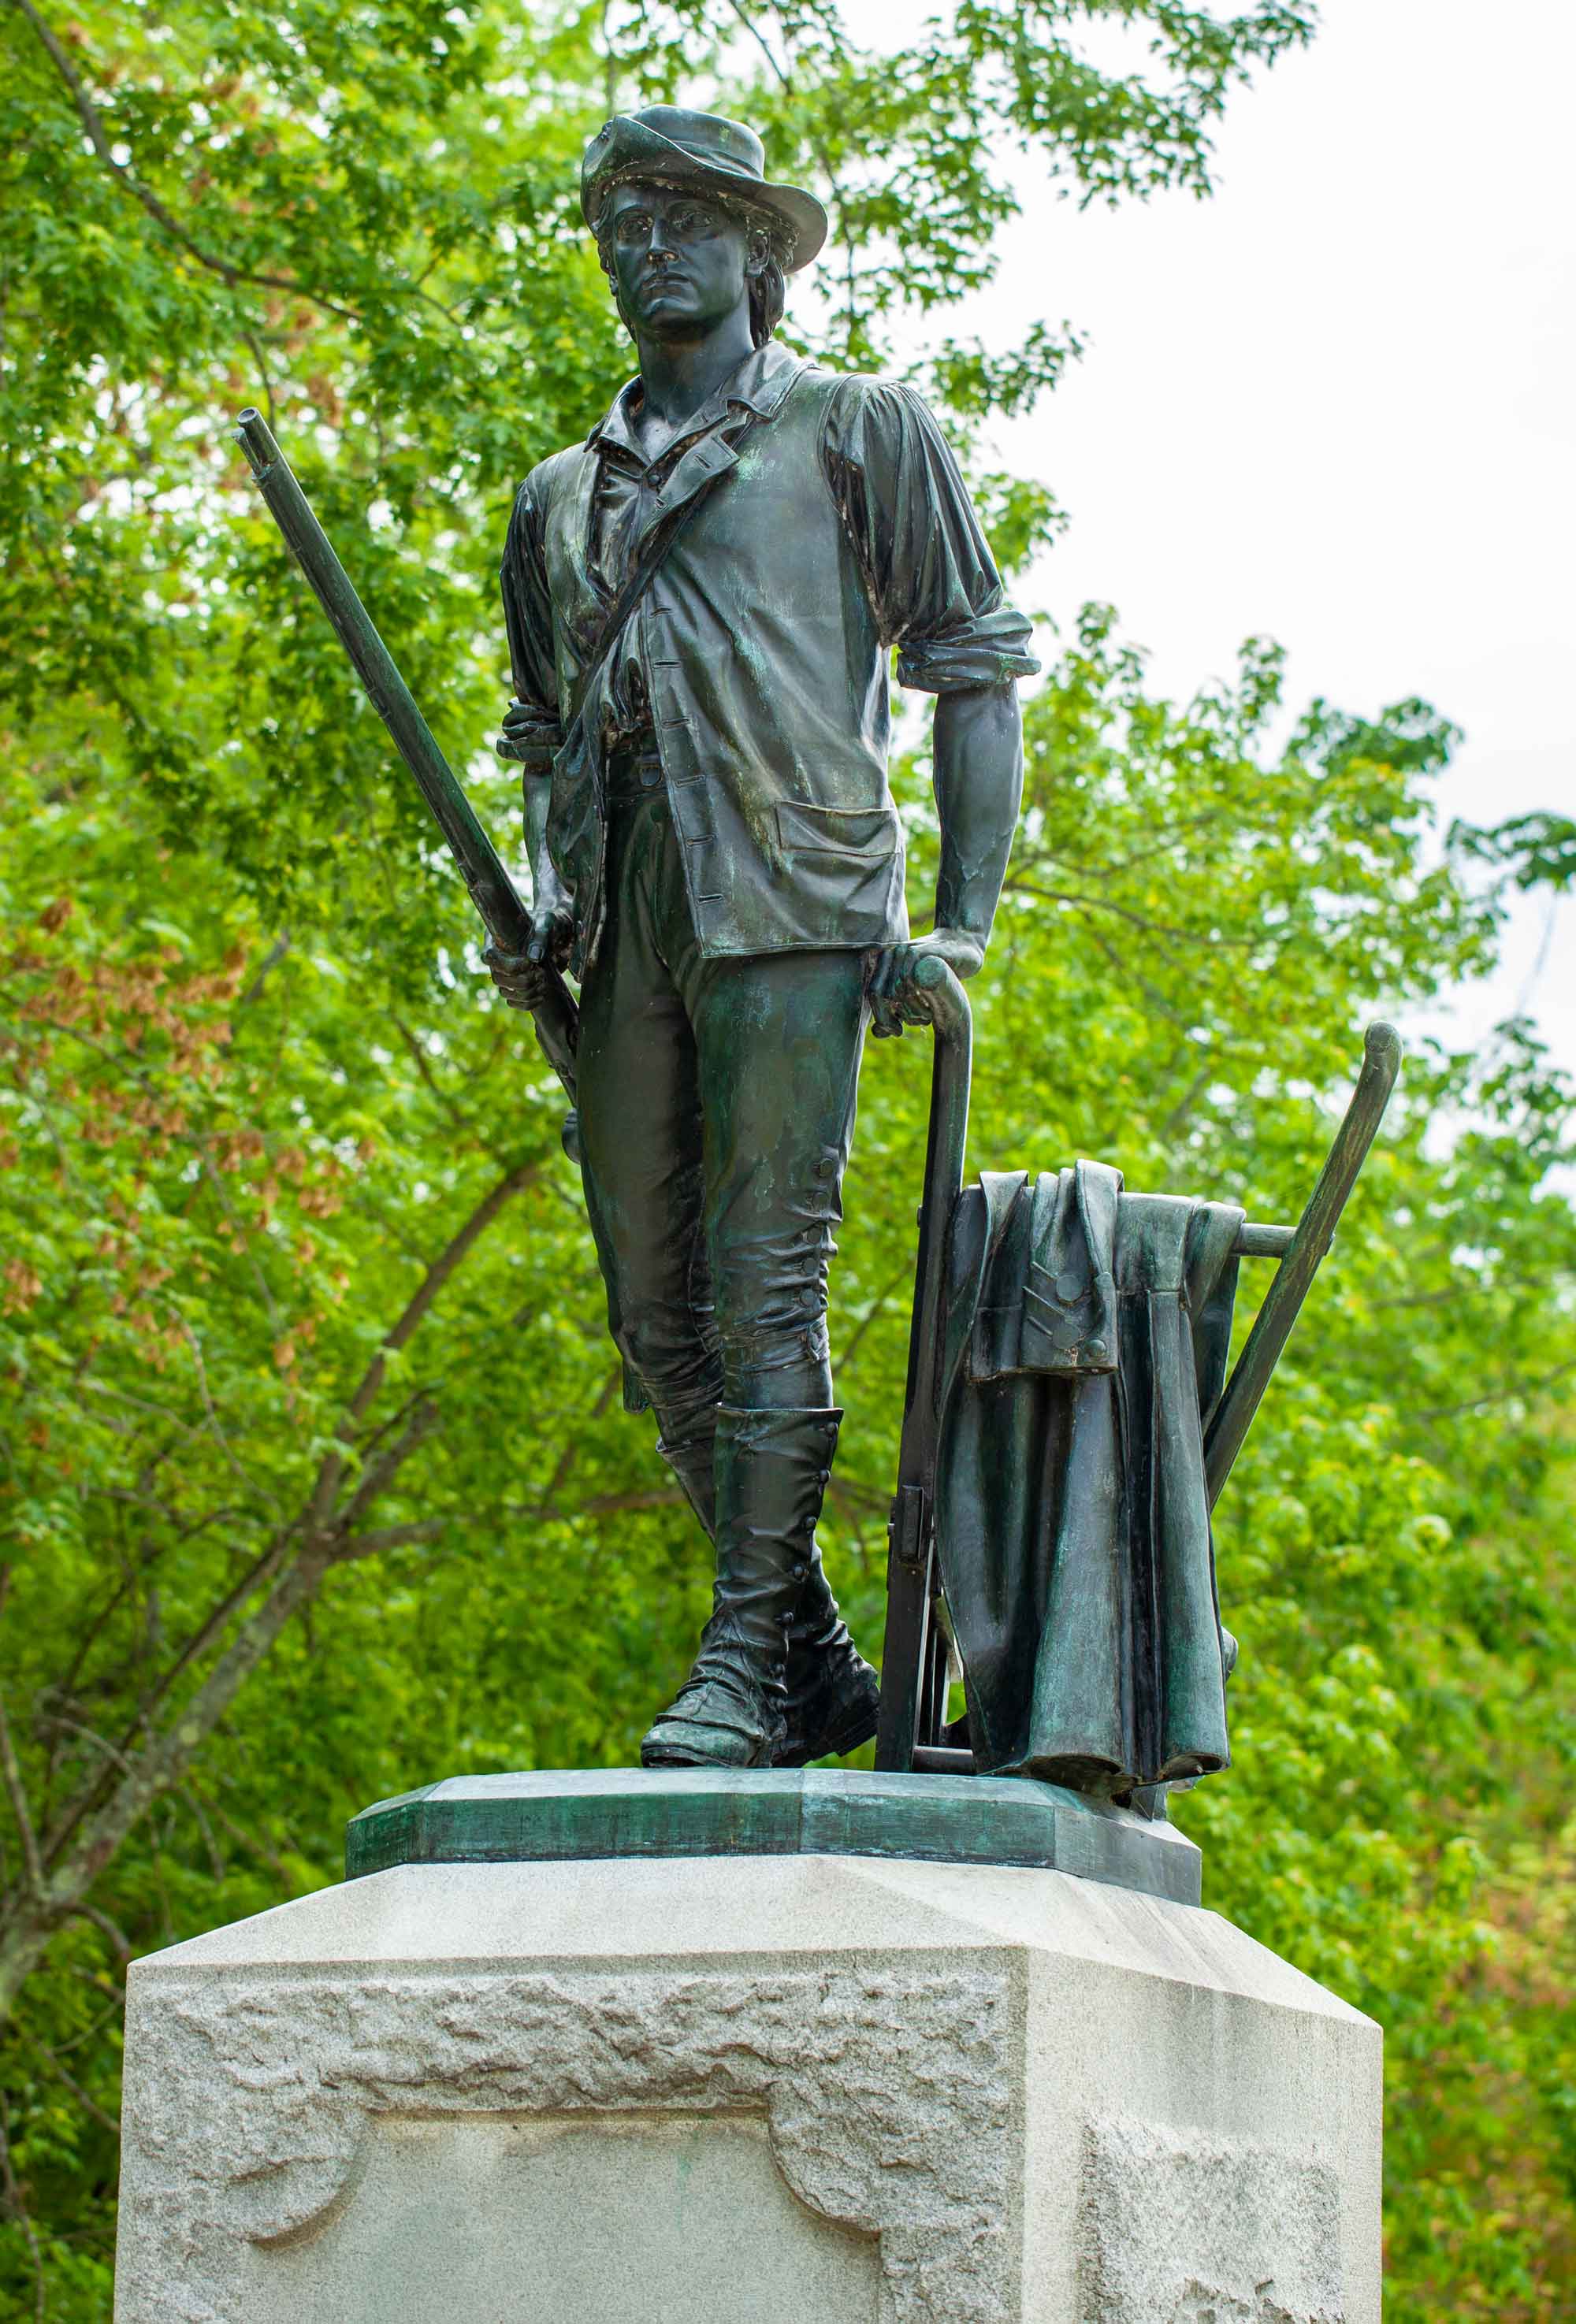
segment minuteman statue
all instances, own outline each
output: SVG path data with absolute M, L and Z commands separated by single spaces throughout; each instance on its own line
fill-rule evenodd
M 537 466 L 516 498 L 501 575 L 515 693 L 498 749 L 522 766 L 534 892 L 529 951 L 487 957 L 507 999 L 531 1007 L 549 963 L 581 979 L 577 1107 L 587 1201 L 632 1407 L 654 1410 L 663 1452 L 716 1547 L 715 1605 L 691 1674 L 642 1743 L 646 1765 L 793 1766 L 857 1747 L 876 1730 L 877 1682 L 840 1620 L 814 1538 L 838 1434 L 826 1324 L 827 1275 L 851 1137 L 863 1037 L 926 1019 L 914 967 L 935 953 L 965 979 L 980 967 L 1018 816 L 1023 770 L 1016 681 L 1034 669 L 1027 622 L 1009 605 L 956 465 L 924 404 L 900 385 L 824 372 L 774 343 L 788 276 L 816 256 L 827 219 L 812 195 L 765 180 L 762 143 L 749 128 L 717 116 L 659 106 L 607 122 L 585 154 L 581 202 L 640 366 L 590 437 Z M 887 786 L 889 654 L 903 684 L 935 694 L 934 778 L 941 849 L 933 934 L 909 939 L 901 828 Z

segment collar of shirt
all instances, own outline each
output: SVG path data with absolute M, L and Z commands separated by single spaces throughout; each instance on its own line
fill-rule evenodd
M 773 340 L 763 347 L 751 351 L 692 417 L 685 428 L 664 447 L 660 458 L 665 465 L 681 447 L 728 420 L 737 410 L 769 420 L 777 410 L 802 365 L 799 360 Z M 648 465 L 631 424 L 643 388 L 638 375 L 625 385 L 607 414 L 587 438 L 587 449 L 634 462 L 643 469 Z

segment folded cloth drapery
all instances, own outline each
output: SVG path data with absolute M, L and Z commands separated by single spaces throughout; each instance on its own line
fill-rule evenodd
M 1228 1764 L 1224 1685 L 1236 1646 L 1219 1625 L 1202 1446 L 1203 1427 L 1223 1388 L 1238 1266 L 1232 1249 L 1244 1213 L 1234 1205 L 1126 1193 L 1118 1171 L 1083 1161 L 1057 1174 L 987 1174 L 961 1196 L 952 1220 L 941 1365 L 935 1536 L 947 1605 L 965 1676 L 970 1738 L 979 1772 L 1027 1774 L 1122 1800 L 1136 1788 L 1216 1771 Z

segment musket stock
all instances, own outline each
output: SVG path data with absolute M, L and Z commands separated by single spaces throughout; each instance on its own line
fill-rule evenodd
M 452 771 L 264 419 L 254 408 L 240 412 L 233 432 L 245 452 L 260 491 L 434 817 L 466 883 L 473 903 L 499 951 L 524 954 L 531 936 L 530 915 Z M 543 1001 L 532 1011 L 540 1045 L 573 1102 L 579 1010 L 561 976 L 549 970 Z

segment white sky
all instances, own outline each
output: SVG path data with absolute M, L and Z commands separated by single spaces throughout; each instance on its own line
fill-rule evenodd
M 1488 822 L 1539 807 L 1576 814 L 1576 594 L 1571 575 L 1576 511 L 1576 4 L 1557 0 L 1327 0 L 1315 42 L 1237 95 L 1217 136 L 1217 195 L 1081 211 L 1024 178 L 1024 217 L 1008 237 L 1009 266 L 968 322 L 1001 344 L 1033 313 L 1080 327 L 1092 343 L 1035 416 L 998 431 L 1009 464 L 1048 481 L 1072 517 L 1071 528 L 1023 595 L 1061 621 L 1090 596 L 1114 602 L 1168 692 L 1228 672 L 1242 637 L 1265 631 L 1290 649 L 1289 696 L 1295 706 L 1315 692 L 1359 713 L 1416 692 L 1462 725 L 1468 737 L 1442 793 L 1447 814 Z M 1562 1062 L 1576 1071 L 1576 908 L 1519 907 L 1499 977 L 1451 1001 L 1455 1038 L 1476 1038 L 1497 1016 L 1529 1007 Z M 849 18 L 880 40 L 913 23 L 895 0 L 856 0 Z

